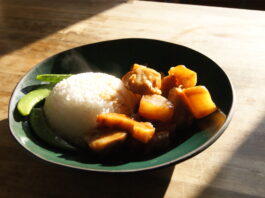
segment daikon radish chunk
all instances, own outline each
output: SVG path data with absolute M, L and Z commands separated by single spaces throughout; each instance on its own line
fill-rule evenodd
M 168 96 L 169 101 L 171 101 L 174 106 L 174 115 L 172 120 L 175 122 L 178 127 L 181 126 L 186 127 L 192 124 L 193 118 L 193 116 L 189 109 L 189 108 L 186 102 L 183 90 L 180 88 L 175 88 L 177 87 L 170 89 Z
M 198 119 L 206 116 L 212 113 L 217 110 L 217 108 L 211 97 L 211 96 L 208 90 L 205 86 L 198 86 L 189 88 L 183 90 L 187 104 L 188 104 L 190 110 L 194 116 L 194 117 Z
M 183 65 L 178 65 L 180 66 L 172 67 L 171 67 L 169 71 L 168 70 L 169 75 L 173 75 L 176 79 L 177 83 L 177 86 L 183 85 L 183 88 L 187 88 L 195 86 L 197 82 L 197 73 L 189 69 Z
M 123 142 L 126 138 L 128 133 L 120 131 L 115 131 L 115 132 L 104 134 L 99 137 L 96 138 L 89 142 L 88 143 L 89 147 L 94 151 L 98 151 L 97 152 L 105 150 L 115 145 L 116 144 Z
M 147 122 L 139 122 L 132 119 L 123 114 L 113 113 L 103 113 L 105 114 L 101 114 L 97 115 L 97 120 L 96 118 L 97 123 L 101 126 L 117 129 L 125 130 L 129 132 L 134 138 L 142 142 L 147 143 L 151 139 L 155 132 L 155 129 L 151 123 Z
M 157 95 L 153 94 L 155 95 L 144 95 L 141 100 L 140 103 L 139 110 L 139 114 L 144 118 L 148 120 L 159 121 L 166 122 L 170 122 L 174 113 L 174 107 L 172 103 L 166 98 L 160 95 Z
M 171 143 L 171 132 L 169 131 L 157 131 L 151 140 L 147 145 L 146 143 L 146 147 L 144 151 L 147 155 L 148 154 L 156 152 L 162 152 L 169 148 Z
M 155 132 L 155 128 L 153 126 L 150 122 L 135 122 L 133 129 L 131 132 L 132 136 L 136 139 L 144 143 L 148 143 L 152 138 Z
M 131 131 L 134 125 L 135 121 L 124 114 L 112 113 L 105 113 L 97 115 L 96 121 L 100 126 L 104 126 L 110 128 L 123 129 L 127 131 Z
M 170 89 L 174 87 L 177 87 L 178 86 L 176 78 L 172 75 L 169 75 L 162 78 L 162 80 L 161 88 L 162 94 L 163 96 L 167 97 Z

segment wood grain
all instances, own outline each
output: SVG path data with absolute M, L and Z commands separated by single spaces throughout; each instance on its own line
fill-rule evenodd
M 173 197 L 265 197 L 265 146 L 265 96 L 264 91 L 265 77 L 265 13 L 261 11 L 240 10 L 153 2 L 133 1 L 95 1 L 79 0 L 74 2 L 70 0 L 62 1 L 20 0 L 0 0 L 0 126 L 0 197 L 72 197 L 76 195 L 80 197 Z M 78 171 L 50 165 L 34 157 L 23 149 L 12 136 L 8 127 L 8 103 L 13 89 L 20 78 L 36 64 L 49 56 L 67 49 L 81 45 L 105 40 L 136 37 L 159 39 L 188 46 L 208 56 L 220 65 L 228 74 L 233 82 L 236 93 L 236 107 L 234 117 L 226 132 L 209 148 L 195 157 L 180 164 L 164 169 L 144 173 L 125 175 L 105 175 Z

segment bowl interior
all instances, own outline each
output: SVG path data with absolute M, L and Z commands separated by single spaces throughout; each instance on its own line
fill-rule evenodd
M 14 136 L 20 144 L 33 154 L 47 161 L 58 164 L 81 169 L 108 172 L 125 172 L 145 170 L 164 166 L 179 162 L 192 156 L 205 149 L 217 139 L 225 129 L 230 121 L 233 103 L 233 90 L 230 82 L 227 76 L 219 66 L 207 57 L 189 48 L 174 44 L 161 41 L 145 39 L 122 39 L 97 43 L 83 46 L 66 51 L 53 56 L 43 61 L 30 71 L 18 84 L 12 95 L 9 108 L 9 118 L 10 128 Z M 27 121 L 19 115 L 16 109 L 16 104 L 21 97 L 41 82 L 35 80 L 36 74 L 53 73 L 77 73 L 91 71 L 96 71 L 105 72 L 120 77 L 127 72 L 133 63 L 137 63 L 149 66 L 166 74 L 169 68 L 176 65 L 183 64 L 197 72 L 198 76 L 198 84 L 206 86 L 209 90 L 213 99 L 217 105 L 228 117 L 223 122 L 219 123 L 215 122 L 209 123 L 200 130 L 180 135 L 178 143 L 174 148 L 160 155 L 148 159 L 133 161 L 128 161 L 117 164 L 103 164 L 96 161 L 88 160 L 73 153 L 57 150 L 48 146 L 33 135 Z

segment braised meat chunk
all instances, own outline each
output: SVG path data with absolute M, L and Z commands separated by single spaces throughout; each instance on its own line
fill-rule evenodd
M 134 64 L 131 70 L 122 77 L 122 80 L 126 88 L 134 92 L 135 93 L 143 95 L 150 94 L 161 94 L 161 89 L 160 91 L 161 85 L 161 74 L 156 71 L 155 70 L 141 65 L 135 64 Z

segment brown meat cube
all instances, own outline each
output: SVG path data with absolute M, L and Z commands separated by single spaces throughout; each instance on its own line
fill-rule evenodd
M 161 85 L 161 74 L 156 71 L 155 70 L 141 65 L 135 64 L 134 64 L 131 70 L 122 77 L 122 80 L 126 88 L 127 88 L 137 94 L 145 95 L 146 94 L 161 94 L 161 89 L 160 91 Z

